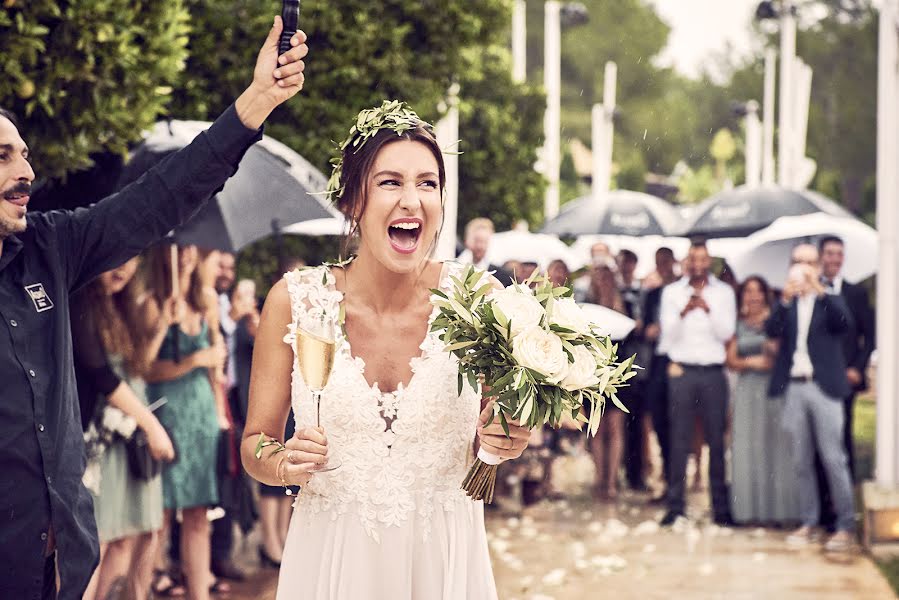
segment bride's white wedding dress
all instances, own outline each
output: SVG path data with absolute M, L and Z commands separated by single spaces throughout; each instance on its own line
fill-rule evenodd
M 353 356 L 347 339 L 339 332 L 334 367 L 321 401 L 321 422 L 327 433 L 331 455 L 342 463 L 338 470 L 315 475 L 296 500 L 282 561 L 277 594 L 277 600 L 315 599 L 320 600 L 485 600 L 497 598 L 485 534 L 483 504 L 469 499 L 459 487 L 472 461 L 472 447 L 480 405 L 480 395 L 466 384 L 460 397 L 457 393 L 457 361 L 443 349 L 437 335 L 429 332 L 420 346 L 421 354 L 410 361 L 413 375 L 409 385 L 388 393 L 366 382 L 364 360 Z M 337 318 L 342 297 L 327 266 L 286 274 L 294 322 L 301 326 L 306 319 Z M 292 380 L 292 404 L 298 429 L 316 425 L 312 397 L 295 365 Z M 446 263 L 441 278 L 441 288 L 446 289 L 450 275 L 461 273 L 461 265 Z

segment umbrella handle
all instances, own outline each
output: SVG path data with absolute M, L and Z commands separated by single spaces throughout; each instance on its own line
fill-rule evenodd
M 282 18 L 283 28 L 279 41 L 279 55 L 286 53 L 291 49 L 291 39 L 298 29 L 300 4 L 300 0 L 282 0 L 282 10 L 281 14 Z

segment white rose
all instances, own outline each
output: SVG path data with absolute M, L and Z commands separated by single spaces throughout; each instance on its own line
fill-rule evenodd
M 516 337 L 524 330 L 539 324 L 545 313 L 543 306 L 530 292 L 520 291 L 513 287 L 495 291 L 490 295 L 494 303 L 494 308 L 499 310 L 511 323 L 511 337 Z
M 520 366 L 526 367 L 545 375 L 552 381 L 559 381 L 564 377 L 568 365 L 567 356 L 564 351 L 561 339 L 556 335 L 536 325 L 532 325 L 512 339 L 512 355 Z
M 579 334 L 586 334 L 590 332 L 590 322 L 582 308 L 576 304 L 572 297 L 555 300 L 552 306 L 552 316 L 551 321 L 558 326 L 571 330 Z
M 597 364 L 594 354 L 584 345 L 578 345 L 574 347 L 573 355 L 574 361 L 569 364 L 565 377 L 561 381 L 561 387 L 569 391 L 573 391 L 590 387 L 599 383 L 599 378 L 596 374 Z

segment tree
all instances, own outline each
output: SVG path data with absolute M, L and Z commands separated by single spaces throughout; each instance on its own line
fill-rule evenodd
M 147 0 L 5 0 L 0 16 L 0 53 L 4 58 L 0 72 L 0 104 L 21 117 L 23 134 L 34 150 L 33 159 L 38 175 L 57 176 L 91 165 L 91 154 L 103 152 L 125 153 L 129 143 L 139 139 L 141 131 L 152 125 L 165 108 L 186 56 L 187 16 L 182 0 L 162 2 Z
M 511 67 L 508 49 L 497 44 L 486 48 L 473 48 L 466 52 L 470 66 L 464 70 L 461 78 L 460 129 L 462 155 L 460 159 L 459 221 L 460 229 L 471 218 L 486 216 L 491 218 L 499 229 L 508 229 L 521 218 L 535 225 L 542 221 L 542 207 L 545 179 L 532 168 L 537 159 L 536 148 L 543 143 L 542 120 L 546 96 L 527 84 L 515 84 L 511 79 Z

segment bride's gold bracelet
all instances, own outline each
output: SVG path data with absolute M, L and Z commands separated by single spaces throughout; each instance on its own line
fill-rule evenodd
M 257 459 L 261 459 L 263 449 L 270 446 L 276 446 L 275 450 L 268 456 L 270 457 L 287 450 L 286 446 L 276 439 L 272 438 L 264 433 L 260 433 L 254 453 Z M 292 496 L 293 492 L 285 479 L 282 467 L 287 455 L 283 454 L 280 458 L 276 466 L 276 476 L 284 487 L 286 496 Z

